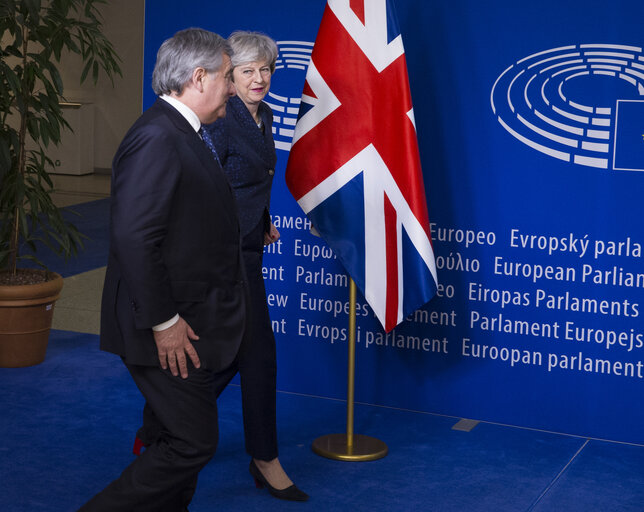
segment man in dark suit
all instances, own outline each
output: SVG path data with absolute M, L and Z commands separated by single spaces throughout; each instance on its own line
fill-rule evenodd
M 101 349 L 120 355 L 146 401 L 143 431 L 147 432 L 148 448 L 125 469 L 122 475 L 80 509 L 84 511 L 185 511 L 192 497 L 198 473 L 214 455 L 218 436 L 216 398 L 220 373 L 228 370 L 235 361 L 246 327 L 247 289 L 241 257 L 240 236 L 235 200 L 221 168 L 200 136 L 201 123 L 211 123 L 225 114 L 227 100 L 235 93 L 231 80 L 230 46 L 219 35 L 199 29 L 187 29 L 165 41 L 158 52 L 151 86 L 161 98 L 136 121 L 119 147 L 113 162 L 111 209 L 110 250 L 101 311 Z

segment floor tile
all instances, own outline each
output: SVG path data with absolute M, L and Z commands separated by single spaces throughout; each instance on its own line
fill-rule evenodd
M 100 322 L 100 307 L 102 290 L 105 271 L 105 266 L 95 270 L 85 272 L 65 278 L 61 296 L 55 306 L 52 327 L 56 329 L 95 334 L 99 334 Z

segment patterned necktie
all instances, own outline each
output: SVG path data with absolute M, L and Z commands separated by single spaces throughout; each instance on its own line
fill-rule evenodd
M 218 164 L 223 167 L 217 153 L 214 143 L 210 134 L 206 129 L 201 126 L 198 132 L 202 139 L 206 145 L 210 150 Z

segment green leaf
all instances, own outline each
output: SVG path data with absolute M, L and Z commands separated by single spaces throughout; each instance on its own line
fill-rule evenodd
M 48 70 L 56 90 L 61 95 L 63 91 L 63 83 L 60 74 L 58 70 L 54 65 L 50 63 Z
M 5 172 L 10 168 L 11 164 L 11 155 L 9 145 L 7 141 L 3 136 L 0 140 L 0 180 L 1 180 Z
M 18 96 L 22 93 L 21 88 L 20 79 L 18 75 L 11 69 L 6 70 L 4 78 L 10 87 L 14 97 Z
M 84 82 L 90 69 L 91 69 L 93 62 L 94 61 L 90 60 L 86 62 L 86 63 L 81 74 L 80 81 L 82 83 Z
M 38 266 L 44 269 L 47 269 L 46 265 L 34 255 L 32 254 L 26 254 L 20 256 L 20 260 L 24 260 L 31 261 L 37 265 Z
M 27 8 L 29 16 L 32 18 L 32 23 L 37 24 L 39 23 L 41 3 L 40 0 L 22 0 Z

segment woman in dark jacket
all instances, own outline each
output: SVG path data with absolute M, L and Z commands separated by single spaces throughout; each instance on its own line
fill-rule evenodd
M 223 167 L 237 200 L 242 238 L 242 249 L 251 298 L 250 334 L 246 338 L 239 355 L 238 369 L 240 373 L 246 449 L 252 458 L 249 469 L 258 487 L 266 487 L 273 496 L 286 500 L 304 501 L 309 497 L 296 487 L 283 470 L 278 458 L 276 423 L 276 357 L 275 340 L 270 321 L 262 272 L 263 247 L 279 239 L 279 232 L 271 222 L 269 213 L 271 188 L 276 162 L 275 144 L 272 135 L 272 110 L 263 100 L 269 89 L 278 53 L 276 43 L 261 33 L 240 31 L 232 34 L 228 40 L 232 48 L 233 79 L 237 95 L 228 101 L 226 117 L 207 127 L 206 142 L 212 139 L 211 148 Z

